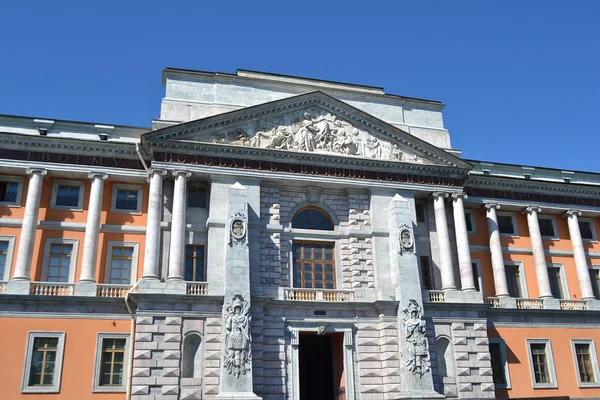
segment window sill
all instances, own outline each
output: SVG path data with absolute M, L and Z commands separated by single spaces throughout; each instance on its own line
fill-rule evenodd
M 126 392 L 126 388 L 123 386 L 97 386 L 99 387 L 94 387 L 92 392 L 95 393 L 122 393 Z
M 53 386 L 43 386 L 37 387 L 33 386 L 29 386 L 22 389 L 20 393 L 35 393 L 39 394 L 46 393 L 59 393 L 60 391 L 59 387 Z
M 129 210 L 121 209 L 111 208 L 110 212 L 113 213 L 119 214 L 136 215 L 142 215 L 142 212 L 139 210 Z
M 83 208 L 66 206 L 60 206 L 54 205 L 50 207 L 51 210 L 70 211 L 75 211 L 79 212 L 83 211 Z
M 533 385 L 533 389 L 557 389 L 558 387 L 559 386 L 555 383 L 550 383 L 544 384 L 534 383 Z
M 0 207 L 4 207 L 17 208 L 21 207 L 21 205 L 16 203 L 10 202 L 0 202 Z
M 501 237 L 509 238 L 518 239 L 521 237 L 517 234 L 501 233 L 498 235 Z
M 579 382 L 579 388 L 600 388 L 600 382 Z

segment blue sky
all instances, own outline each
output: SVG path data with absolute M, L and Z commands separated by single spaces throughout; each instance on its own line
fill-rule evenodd
M 0 113 L 117 124 L 149 126 L 152 118 L 157 118 L 162 96 L 161 71 L 166 67 L 233 73 L 239 68 L 385 87 L 387 93 L 439 100 L 447 105 L 443 114 L 454 148 L 462 149 L 464 158 L 600 172 L 600 32 L 600 1 L 360 1 L 243 1 L 117 1 L 88 2 L 26 1 L 3 3 L 0 27 Z

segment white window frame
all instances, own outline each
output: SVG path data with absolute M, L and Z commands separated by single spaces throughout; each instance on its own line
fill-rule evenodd
M 59 393 L 60 391 L 63 358 L 64 354 L 65 332 L 29 331 L 26 349 L 22 384 L 21 393 Z M 33 346 L 35 338 L 58 338 L 55 366 L 55 374 L 53 384 L 48 386 L 44 385 L 34 386 L 29 385 L 31 366 L 31 362 L 33 351 Z
M 129 285 L 133 285 L 137 280 L 138 259 L 139 255 L 139 242 L 108 241 L 106 258 L 105 271 L 104 283 L 108 284 L 110 280 L 110 275 L 112 264 L 112 253 L 113 247 L 133 247 L 132 265 L 131 274 Z
M 478 232 L 476 232 L 475 218 L 474 211 L 470 209 L 468 209 L 464 210 L 464 211 L 466 219 L 468 217 L 471 223 L 471 230 L 467 230 L 467 234 L 470 235 L 474 235 Z
M 45 240 L 44 249 L 44 256 L 42 270 L 42 281 L 47 281 L 48 277 L 49 270 L 50 256 L 50 248 L 52 244 L 72 244 L 72 250 L 69 268 L 69 276 L 68 283 L 75 283 L 75 278 L 78 254 L 78 248 L 79 240 L 75 239 L 57 238 L 49 238 Z
M 554 363 L 551 343 L 550 339 L 526 339 L 530 370 L 530 375 L 532 380 L 532 384 L 534 389 L 539 388 L 558 388 Z M 538 383 L 535 381 L 535 377 L 532 354 L 531 349 L 531 344 L 544 344 L 545 348 L 548 370 L 551 383 Z
M 127 366 L 129 362 L 129 356 L 130 336 L 128 333 L 119 333 L 99 332 L 97 338 L 97 342 L 95 360 L 93 377 L 92 392 L 97 393 L 105 393 L 126 392 L 128 381 L 129 368 Z M 99 384 L 99 381 L 101 369 L 102 343 L 104 339 L 126 339 L 124 353 L 122 385 L 116 386 L 103 386 Z
M 12 269 L 12 264 L 14 252 L 15 237 L 13 236 L 0 235 L 0 241 L 8 241 L 8 245 L 7 252 L 6 262 L 4 274 L 4 280 L 0 280 L 0 282 L 5 282 L 10 280 Z
M 551 215 L 539 215 L 538 213 L 538 225 L 540 220 L 546 220 L 550 219 L 552 224 L 553 230 L 553 235 L 551 236 L 542 235 L 543 240 L 544 239 L 559 240 L 558 233 L 558 231 L 555 217 Z
M 597 242 L 597 238 L 594 221 L 590 218 L 578 218 L 578 223 L 584 222 L 590 224 L 591 228 L 592 235 L 592 239 L 583 238 L 581 239 L 585 242 Z
M 521 292 L 522 297 L 520 298 L 527 298 L 529 297 L 527 285 L 527 280 L 526 280 L 524 264 L 522 261 L 518 261 L 504 260 L 504 266 L 517 266 L 519 269 L 519 283 L 521 287 Z M 506 270 L 505 273 L 506 275 Z
M 594 340 L 592 339 L 571 339 L 571 344 L 573 355 L 574 361 L 574 365 L 579 387 L 582 388 L 600 387 L 600 370 Z M 586 344 L 590 346 L 590 355 L 592 362 L 592 366 L 594 374 L 595 382 L 582 382 L 581 379 L 575 346 L 577 344 Z
M 508 364 L 506 350 L 506 346 L 505 341 L 501 338 L 489 338 L 489 343 L 500 343 L 500 348 L 502 360 L 504 367 L 504 369 L 506 384 L 504 385 L 501 384 L 499 385 L 494 384 L 496 389 L 511 389 L 511 384 Z
M 24 183 L 24 177 L 20 176 L 16 176 L 0 175 L 0 181 L 13 182 L 18 183 L 17 194 L 16 200 L 14 202 L 4 201 L 0 201 L 0 206 L 17 207 L 21 207 L 22 195 Z
M 501 233 L 499 227 L 499 223 L 498 226 L 498 231 L 500 236 L 503 237 L 507 237 L 518 238 L 519 236 L 517 223 L 515 213 L 511 212 L 498 212 L 496 217 L 501 216 L 510 216 L 512 221 L 513 230 L 514 232 L 513 234 L 505 233 Z
M 83 211 L 83 200 L 85 193 L 85 181 L 69 180 L 60 180 L 56 179 L 53 181 L 51 203 L 50 209 L 55 209 L 60 210 Z M 59 186 L 64 186 L 79 187 L 79 191 L 78 206 L 70 206 L 58 205 L 56 204 L 57 200 Z
M 141 214 L 142 208 L 143 187 L 139 185 L 121 184 L 112 184 L 111 205 L 111 212 L 115 213 L 132 214 Z M 137 198 L 137 206 L 135 210 L 130 210 L 120 209 L 116 208 L 117 194 L 118 190 L 126 190 L 130 191 L 137 190 L 138 193 Z
M 565 270 L 564 265 L 561 263 L 548 263 L 546 268 L 558 268 L 559 270 L 560 284 L 562 289 L 564 300 L 569 300 L 570 298 L 569 287 Z
M 485 299 L 483 281 L 482 276 L 482 272 L 481 263 L 479 259 L 471 259 L 472 263 L 476 264 L 477 273 L 477 275 L 478 273 L 477 280 L 479 284 L 480 292 Z

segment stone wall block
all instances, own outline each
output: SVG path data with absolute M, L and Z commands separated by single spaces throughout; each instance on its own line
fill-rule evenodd
M 136 332 L 141 333 L 151 333 L 158 332 L 159 328 L 159 325 L 137 325 L 136 328 Z
M 177 333 L 167 333 L 169 334 L 165 334 L 164 339 L 165 342 L 181 342 L 181 338 L 182 340 L 181 334 Z
M 139 332 L 135 334 L 135 342 L 151 342 L 152 340 L 152 333 L 143 333 Z
M 136 319 L 136 325 L 153 325 L 154 323 L 154 318 L 151 316 L 137 316 Z
M 132 377 L 132 385 L 135 386 L 140 386 L 149 385 L 151 386 L 156 385 L 156 379 L 158 378 L 151 376 L 147 377 Z
M 149 393 L 149 386 L 147 385 L 132 385 L 131 392 L 132 395 L 144 395 L 144 399 Z
M 150 368 L 133 368 L 132 375 L 134 377 L 149 377 L 150 375 Z
M 165 325 L 182 325 L 182 317 L 166 317 L 165 321 Z
M 177 386 L 163 386 L 162 389 L 162 395 L 175 395 L 175 396 L 179 394 L 179 387 Z
M 134 350 L 134 359 L 150 359 L 151 357 L 151 351 L 149 350 Z
M 181 325 L 160 325 L 158 331 L 158 332 L 163 333 L 180 333 L 181 329 Z

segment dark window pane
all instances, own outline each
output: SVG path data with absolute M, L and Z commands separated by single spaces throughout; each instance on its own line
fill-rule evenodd
M 17 198 L 18 183 L 14 182 L 0 181 L 0 202 L 15 202 Z
M 420 223 L 426 222 L 425 219 L 425 208 L 424 204 L 418 203 L 417 204 L 416 202 L 415 207 L 417 222 Z
M 79 202 L 79 186 L 59 186 L 56 201 L 56 205 L 60 206 L 77 207 Z
M 478 270 L 477 263 L 472 263 L 472 267 L 474 282 L 475 288 L 477 291 L 481 291 L 479 279 L 480 279 Z
M 559 299 L 563 299 L 563 291 L 561 281 L 560 273 L 560 269 L 555 267 L 548 267 L 548 272 L 551 292 L 554 298 Z
M 465 213 L 465 215 L 466 227 L 468 232 L 472 232 L 473 231 L 473 227 L 472 223 L 471 214 L 469 213 Z
M 586 343 L 575 344 L 576 357 L 577 361 L 578 370 L 581 382 L 596 382 L 595 378 L 593 364 L 590 349 L 590 345 Z
M 188 207 L 197 208 L 206 208 L 206 187 L 201 187 L 192 186 L 188 188 Z
M 292 223 L 293 228 L 309 229 L 322 230 L 334 230 L 333 224 L 329 217 L 322 212 L 318 210 L 312 208 L 308 208 L 300 211 L 294 216 Z
M 493 380 L 496 385 L 506 385 L 506 380 L 504 364 L 500 343 L 490 343 L 489 346 L 493 375 Z
M 540 228 L 540 232 L 542 236 L 553 237 L 555 236 L 554 228 L 553 226 L 553 222 L 551 218 L 538 218 Z
M 187 245 L 186 248 L 185 275 L 185 280 L 192 282 L 200 282 L 205 281 L 204 254 L 204 247 L 200 245 Z
M 513 221 L 511 216 L 509 216 L 497 215 L 499 232 L 503 234 L 515 234 L 515 228 L 513 225 Z
M 329 243 L 301 242 L 293 242 L 294 251 L 293 270 L 293 281 L 294 287 L 313 288 L 335 288 L 333 260 L 327 260 L 331 263 L 324 264 L 322 260 L 328 258 L 329 253 L 333 259 L 333 244 Z
M 431 277 L 431 272 L 430 268 L 429 257 L 425 256 L 421 256 L 420 258 L 421 264 L 421 274 L 422 286 L 424 289 L 431 290 L 433 287 Z
M 548 371 L 546 352 L 546 345 L 542 343 L 533 343 L 529 345 L 531 346 L 532 361 L 534 369 L 534 374 L 536 383 L 549 383 L 550 381 Z
M 579 227 L 581 235 L 583 239 L 593 240 L 594 238 L 591 222 L 585 221 L 579 221 Z
M 590 276 L 594 294 L 595 298 L 600 300 L 600 269 L 589 269 Z
M 137 210 L 137 206 L 138 190 L 117 190 L 116 209 L 131 210 Z
M 519 267 L 517 266 L 506 265 L 505 268 L 506 275 L 509 294 L 512 297 L 518 298 L 522 297 L 521 290 L 520 280 Z

